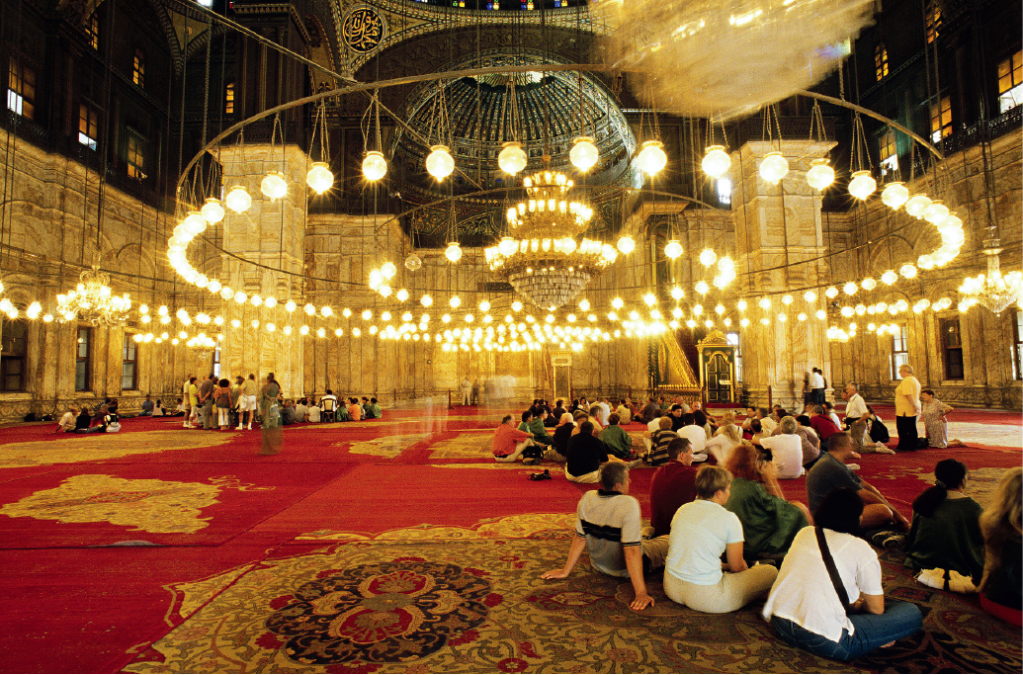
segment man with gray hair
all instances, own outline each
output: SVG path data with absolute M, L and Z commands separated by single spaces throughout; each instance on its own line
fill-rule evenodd
M 542 579 L 562 579 L 570 575 L 585 548 L 595 569 L 610 576 L 630 579 L 636 596 L 629 606 L 634 610 L 641 610 L 655 603 L 647 592 L 644 576 L 646 569 L 662 568 L 668 551 L 668 535 L 647 540 L 642 539 L 641 512 L 639 502 L 628 494 L 630 484 L 628 467 L 624 463 L 612 461 L 601 466 L 599 475 L 600 489 L 586 492 L 578 503 L 574 538 L 564 567 L 543 573 Z
M 858 392 L 856 384 L 850 382 L 845 385 L 843 396 L 847 403 L 845 412 L 844 427 L 849 430 L 861 417 L 867 414 L 867 409 L 865 401 Z

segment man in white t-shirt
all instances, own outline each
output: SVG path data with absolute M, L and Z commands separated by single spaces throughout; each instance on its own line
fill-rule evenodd
M 689 439 L 696 461 L 702 461 L 699 456 L 703 455 L 705 460 L 705 453 L 707 442 L 707 436 L 705 430 L 701 427 L 696 425 L 693 413 L 683 413 L 684 424 L 677 432 L 680 437 Z
M 312 423 L 319 423 L 321 420 L 321 410 L 315 402 L 308 406 L 306 414 L 306 421 Z
M 639 501 L 627 494 L 630 484 L 628 467 L 622 462 L 612 461 L 604 464 L 599 471 L 600 489 L 585 493 L 577 506 L 576 535 L 573 539 L 565 566 L 542 574 L 542 579 L 561 579 L 570 576 L 584 549 L 588 550 L 591 564 L 597 570 L 610 576 L 630 578 L 636 596 L 629 606 L 634 610 L 641 610 L 655 603 L 647 592 L 644 576 L 644 567 L 647 563 L 651 569 L 661 568 L 668 549 L 668 535 L 646 540 L 642 539 L 642 523 Z
M 785 416 L 780 424 L 781 434 L 774 436 L 763 435 L 759 438 L 754 438 L 753 443 L 771 451 L 774 463 L 778 470 L 777 479 L 793 479 L 804 475 L 802 440 L 796 433 L 798 423 L 790 416 Z
M 761 422 L 762 433 L 766 436 L 770 436 L 777 426 L 777 423 L 771 418 L 767 408 L 757 408 L 756 418 Z
M 844 390 L 843 397 L 847 402 L 845 413 L 845 428 L 849 428 L 862 417 L 868 413 L 867 407 L 864 399 L 858 392 L 857 385 L 853 383 L 847 383 Z
M 295 422 L 304 423 L 307 421 L 308 409 L 307 399 L 301 398 L 295 406 Z
M 812 391 L 814 402 L 818 405 L 822 405 L 825 400 L 825 390 L 826 386 L 822 371 L 818 368 L 814 367 L 812 371 L 809 384 Z

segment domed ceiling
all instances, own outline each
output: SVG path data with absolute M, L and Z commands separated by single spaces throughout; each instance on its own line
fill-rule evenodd
M 551 157 L 550 167 L 564 172 L 581 184 L 583 179 L 568 160 L 573 138 L 582 135 L 593 136 L 601 154 L 598 163 L 585 178 L 585 183 L 597 186 L 629 181 L 629 159 L 637 143 L 620 109 L 599 81 L 573 71 L 547 72 L 530 71 L 465 77 L 444 83 L 444 96 L 440 99 L 441 83 L 431 82 L 419 87 L 407 98 L 404 118 L 409 127 L 432 144 L 441 143 L 439 100 L 444 103 L 450 127 L 451 151 L 457 167 L 452 179 L 455 194 L 519 184 L 501 171 L 496 161 L 505 141 L 520 140 L 530 159 L 524 174 L 544 168 L 543 157 L 546 148 Z M 425 159 L 430 149 L 407 133 L 398 132 L 391 147 L 393 166 L 402 168 L 395 178 L 406 201 L 430 201 L 451 194 L 449 182 L 439 183 L 425 171 Z M 452 63 L 447 71 L 559 63 L 539 55 L 519 54 L 493 54 Z M 581 129 L 580 108 L 586 121 Z M 519 123 L 513 124 L 517 107 Z

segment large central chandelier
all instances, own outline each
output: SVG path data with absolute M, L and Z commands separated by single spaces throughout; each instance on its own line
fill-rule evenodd
M 958 291 L 964 298 L 962 302 L 964 310 L 976 304 L 982 305 L 997 315 L 1014 302 L 1023 304 L 1023 273 L 1015 271 L 1003 275 L 1000 270 L 999 249 L 990 248 L 984 252 L 987 256 L 987 273 L 965 278 Z
M 131 305 L 130 296 L 126 294 L 122 295 L 115 295 L 110 287 L 110 278 L 94 264 L 91 269 L 82 271 L 77 287 L 66 294 L 59 294 L 57 311 L 63 321 L 72 321 L 78 318 L 95 326 L 103 325 L 108 326 L 122 325 L 126 322 Z
M 527 199 L 510 208 L 506 214 L 509 232 L 498 244 L 484 250 L 490 271 L 507 279 L 516 291 L 539 308 L 554 311 L 574 298 L 597 276 L 615 262 L 618 252 L 614 247 L 599 240 L 584 238 L 577 240 L 589 227 L 593 217 L 593 209 L 582 201 L 569 201 L 567 194 L 574 184 L 562 172 L 542 171 L 524 179 Z

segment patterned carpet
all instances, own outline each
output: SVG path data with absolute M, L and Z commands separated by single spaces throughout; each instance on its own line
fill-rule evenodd
M 239 576 L 237 569 L 200 581 L 173 585 L 175 619 L 182 622 L 124 669 L 130 672 L 214 672 L 242 670 L 261 672 L 742 672 L 1021 672 L 1019 635 L 982 612 L 971 600 L 917 587 L 893 559 L 884 564 L 886 595 L 918 604 L 925 611 L 925 632 L 847 665 L 815 657 L 782 644 L 759 615 L 760 602 L 732 615 L 708 616 L 677 605 L 665 597 L 656 575 L 649 584 L 656 606 L 641 613 L 630 611 L 631 584 L 596 573 L 585 564 L 565 581 L 542 581 L 539 573 L 562 564 L 570 536 L 570 516 L 510 517 L 473 528 L 420 528 L 386 533 L 370 539 L 355 534 L 346 542 L 300 554 L 267 560 Z
M 823 660 L 782 644 L 759 616 L 759 603 L 729 616 L 706 616 L 673 604 L 664 596 L 657 576 L 647 579 L 657 605 L 638 614 L 628 609 L 632 585 L 592 572 L 585 554 L 569 580 L 541 581 L 540 572 L 562 565 L 568 548 L 575 505 L 586 487 L 567 482 L 556 464 L 546 463 L 553 481 L 526 481 L 536 467 L 492 462 L 488 442 L 503 410 L 388 410 L 385 420 L 288 427 L 280 456 L 260 457 L 261 433 L 184 430 L 176 420 L 127 419 L 120 435 L 54 435 L 51 424 L 12 426 L 0 438 L 0 597 L 4 598 L 4 629 L 0 634 L 5 672 L 583 672 L 1021 672 L 1021 636 L 981 611 L 975 599 L 925 589 L 904 573 L 898 554 L 882 552 L 886 596 L 917 603 L 925 613 L 924 632 L 849 665 Z M 911 501 L 931 480 L 934 463 L 954 454 L 971 468 L 970 495 L 985 505 L 1003 471 L 1022 462 L 1019 415 L 973 412 L 949 431 L 967 441 L 969 448 L 862 457 L 860 473 L 908 515 Z M 632 491 L 648 518 L 651 470 L 632 473 Z M 805 500 L 805 479 L 782 481 L 787 498 Z M 638 438 L 638 424 L 626 429 Z

